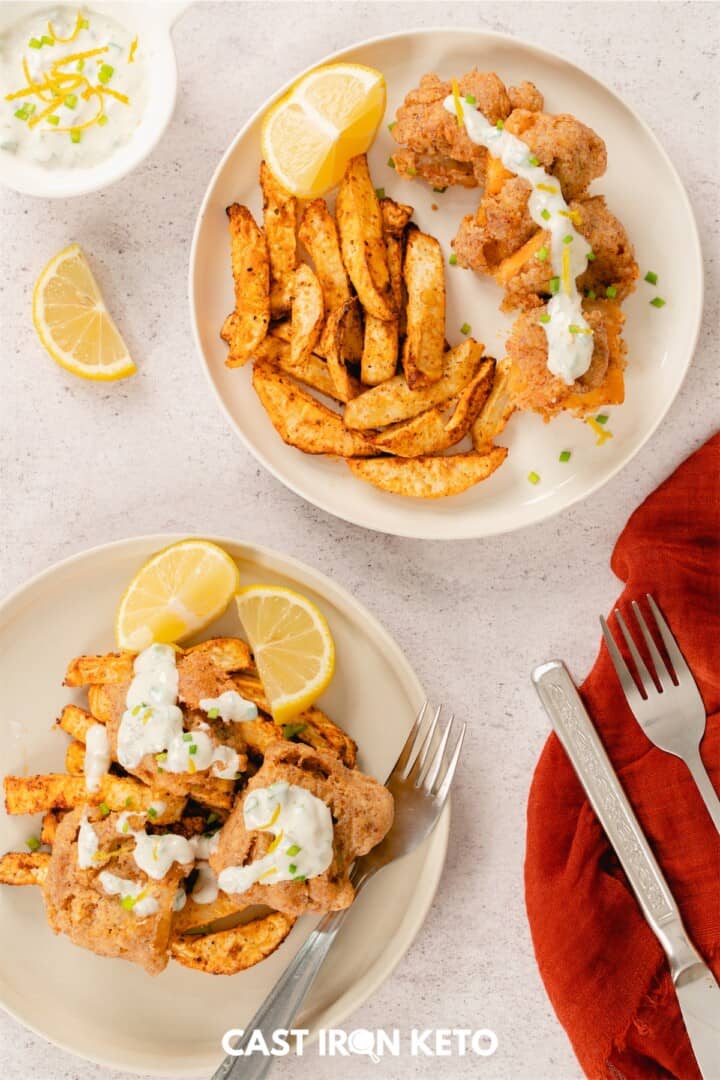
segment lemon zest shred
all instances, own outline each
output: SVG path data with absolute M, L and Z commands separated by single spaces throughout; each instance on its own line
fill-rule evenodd
M 32 117 L 28 122 L 28 126 L 32 128 L 61 105 L 63 101 L 63 97 L 59 96 L 54 99 L 43 110 Z
M 55 68 L 64 66 L 71 62 L 95 56 L 109 51 L 109 46 L 103 46 L 69 55 L 53 62 L 53 67 Z
M 99 110 L 94 116 L 81 124 L 74 124 L 70 126 L 57 126 L 52 129 L 57 132 L 67 132 L 75 130 L 84 130 L 96 124 L 104 114 L 104 102 L 98 94 L 99 106 Z M 82 95 L 88 100 L 90 95 L 96 91 L 91 87 L 89 95 L 87 91 Z M 149 717 L 143 719 L 143 724 L 147 724 Z
M 452 82 L 452 90 L 458 123 L 460 126 L 464 126 L 464 111 L 463 109 L 457 80 L 453 79 Z
M 274 840 L 268 849 L 267 854 L 270 854 L 274 852 L 281 842 L 284 834 L 284 830 L 280 830 L 280 831 L 276 836 Z
M 259 830 L 265 830 L 270 828 L 274 825 L 278 818 L 281 811 L 281 807 L 279 803 L 275 809 L 269 821 L 265 824 L 258 827 Z
M 597 423 L 594 417 L 587 417 L 585 421 L 598 436 L 597 444 L 595 445 L 602 446 L 607 441 L 613 437 L 613 434 Z
M 53 27 L 51 22 L 49 20 L 47 26 L 49 34 L 54 38 L 56 42 L 64 44 L 74 41 L 77 37 L 81 28 L 82 15 L 78 11 L 75 27 L 70 36 L 64 38 L 59 36 Z
M 565 247 L 562 253 L 562 277 L 563 287 L 566 295 L 570 295 L 571 291 L 570 257 L 569 250 Z
M 101 94 L 108 94 L 125 104 L 129 104 L 129 96 L 104 86 L 98 86 L 92 89 Z
M 542 183 L 538 183 L 535 187 L 539 190 L 553 194 L 555 194 L 558 192 L 558 188 L 554 186 Z
M 138 37 L 136 36 L 132 42 L 129 48 L 128 59 L 128 63 L 133 63 L 135 59 L 135 54 L 138 44 Z
M 264 879 L 272 875 L 277 873 L 277 867 L 271 867 L 258 877 L 258 882 L 260 882 Z

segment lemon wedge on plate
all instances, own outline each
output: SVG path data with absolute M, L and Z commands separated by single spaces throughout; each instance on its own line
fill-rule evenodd
M 108 310 L 82 250 L 77 244 L 71 244 L 50 260 L 38 278 L 33 295 L 33 321 L 41 342 L 54 360 L 64 368 L 86 379 L 106 381 L 119 379 L 132 374 L 136 368 Z
M 205 628 L 224 612 L 239 586 L 239 570 L 233 559 L 217 545 L 203 539 L 188 539 L 174 544 L 153 555 L 134 576 L 121 600 L 116 616 L 116 640 L 121 650 L 140 651 L 155 642 L 174 643 Z
M 240 589 L 236 598 L 239 616 L 250 644 L 275 721 L 281 725 L 301 713 L 316 701 L 330 683 L 334 672 L 335 650 L 333 639 L 326 619 L 317 607 L 305 597 L 288 588 L 266 585 L 255 585 Z
M 337 63 L 316 68 L 301 78 L 265 115 L 262 128 L 262 154 L 276 179 L 290 192 L 302 198 L 318 197 L 339 184 L 349 159 L 366 151 L 372 142 L 385 110 L 386 86 L 382 73 L 372 68 L 355 64 Z

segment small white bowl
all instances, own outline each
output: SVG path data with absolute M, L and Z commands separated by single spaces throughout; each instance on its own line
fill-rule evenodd
M 174 22 L 189 5 L 185 3 L 96 3 L 90 0 L 83 7 L 111 17 L 140 37 L 147 71 L 148 101 L 140 122 L 129 141 L 118 147 L 107 159 L 86 168 L 50 168 L 41 164 L 19 160 L 7 154 L 0 155 L 0 183 L 23 194 L 49 198 L 63 198 L 85 194 L 105 188 L 127 174 L 145 159 L 162 137 L 173 113 L 177 90 L 177 65 L 170 31 Z M 11 0 L 0 5 L 0 35 L 9 29 L 16 21 L 36 11 L 50 10 L 64 5 L 77 8 L 82 5 L 75 0 L 48 0 L 29 3 L 24 0 Z

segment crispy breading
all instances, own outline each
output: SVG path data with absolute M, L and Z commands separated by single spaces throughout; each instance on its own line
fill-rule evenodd
M 274 912 L 234 928 L 198 936 L 175 936 L 170 943 L 170 952 L 173 958 L 184 966 L 216 975 L 233 975 L 259 963 L 276 950 L 285 939 L 294 925 L 295 919 L 279 912 Z

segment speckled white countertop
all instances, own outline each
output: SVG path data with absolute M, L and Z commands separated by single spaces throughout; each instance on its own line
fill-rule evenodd
M 376 1066 L 361 1058 L 283 1060 L 277 1072 L 287 1078 L 413 1078 L 533 1080 L 574 1080 L 581 1073 L 545 996 L 535 967 L 523 904 L 522 876 L 526 798 L 533 767 L 548 730 L 527 675 L 536 662 L 563 655 L 578 679 L 590 668 L 598 642 L 596 613 L 607 610 L 619 588 L 607 565 L 612 545 L 631 510 L 718 424 L 718 177 L 717 3 L 386 3 L 210 3 L 193 6 L 175 27 L 181 85 L 176 112 L 164 141 L 141 169 L 102 194 L 61 204 L 0 192 L 0 288 L 2 546 L 0 588 L 3 593 L 65 555 L 133 533 L 203 531 L 269 544 L 329 573 L 378 615 L 405 650 L 432 698 L 445 701 L 470 721 L 469 749 L 457 785 L 451 843 L 444 882 L 423 930 L 396 972 L 346 1027 L 489 1027 L 498 1034 L 499 1049 L 493 1058 L 385 1058 Z M 188 254 L 196 210 L 215 164 L 239 125 L 288 77 L 332 51 L 374 34 L 437 24 L 481 27 L 522 36 L 563 55 L 610 84 L 646 119 L 665 145 L 690 193 L 703 237 L 708 279 L 704 333 L 686 383 L 662 428 L 634 461 L 592 500 L 534 529 L 482 542 L 428 543 L 377 535 L 330 518 L 292 495 L 253 461 L 217 411 L 193 351 L 186 299 Z M 138 375 L 124 384 L 85 384 L 52 365 L 35 340 L 30 318 L 32 282 L 49 255 L 74 239 L 86 248 L 138 364 Z M 0 1012 L 0 1058 L 4 1080 L 112 1080 L 120 1076 L 59 1051 Z M 207 485 L 208 463 L 228 479 L 221 485 Z

